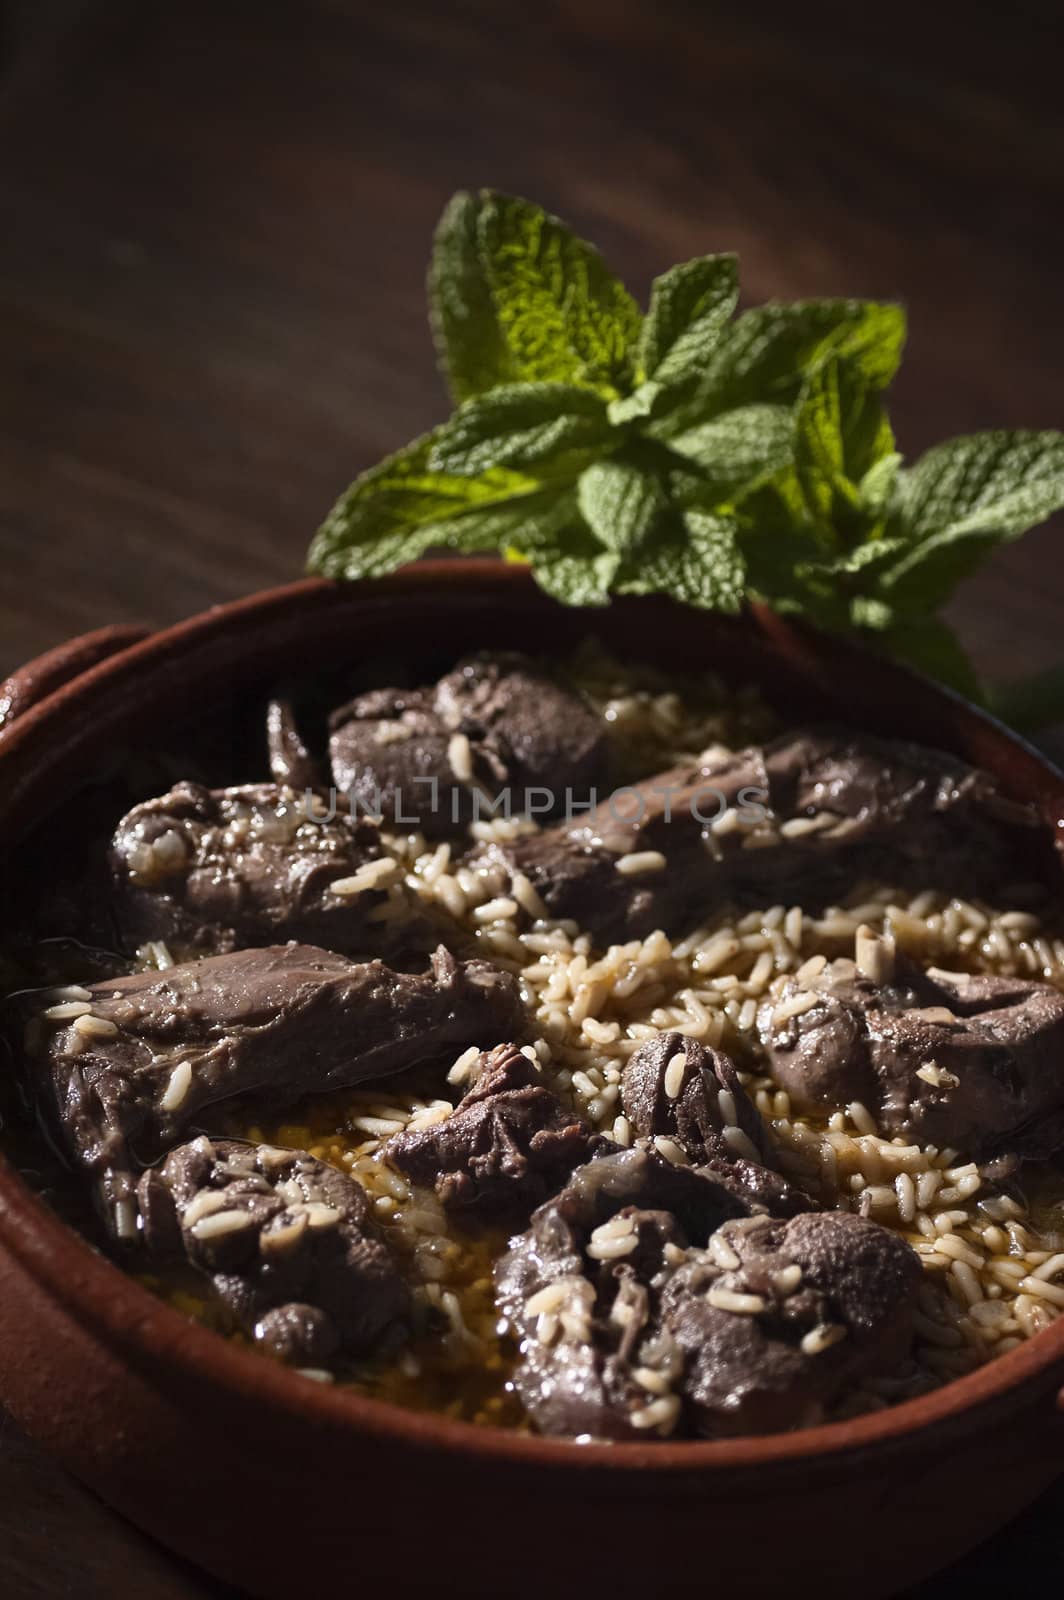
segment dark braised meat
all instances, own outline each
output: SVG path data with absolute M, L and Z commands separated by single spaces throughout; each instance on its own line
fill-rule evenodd
M 656 1321 L 657 1296 L 672 1266 L 683 1260 L 688 1240 L 703 1244 L 724 1220 L 743 1214 L 740 1202 L 721 1185 L 687 1167 L 673 1166 L 654 1151 L 642 1148 L 603 1156 L 576 1170 L 563 1190 L 535 1211 L 528 1231 L 515 1239 L 495 1270 L 497 1304 L 522 1343 L 514 1380 L 517 1393 L 538 1429 L 543 1433 L 604 1438 L 644 1438 L 673 1433 L 681 1415 L 671 1387 L 678 1354 L 669 1341 L 662 1341 Z
M 516 981 L 483 961 L 459 963 L 442 947 L 434 954 L 430 974 L 399 974 L 377 961 L 359 965 L 328 951 L 293 943 L 209 958 L 192 964 L 91 984 L 54 1006 L 41 994 L 27 1030 L 30 1077 L 68 1155 L 93 1181 L 108 1226 L 118 1239 L 132 1239 L 137 1226 L 132 1200 L 135 1168 L 156 1159 L 211 1104 L 237 1095 L 256 1094 L 258 1103 L 280 1103 L 387 1075 L 456 1048 L 521 1033 L 524 1016 Z
M 303 741 L 290 702 L 284 698 L 270 701 L 267 710 L 267 741 L 271 776 L 275 785 L 293 788 L 298 791 L 315 790 L 321 786 L 321 776 L 318 765 Z
M 427 1128 L 395 1134 L 384 1148 L 388 1161 L 418 1185 L 433 1187 L 445 1207 L 512 1219 L 523 1217 L 564 1183 L 572 1170 L 609 1145 L 544 1085 L 537 1069 L 517 1044 L 504 1044 L 480 1056 L 472 1085 L 451 1116 Z
M 498 1306 L 521 1341 L 514 1385 L 534 1424 L 543 1433 L 616 1439 L 774 1431 L 816 1419 L 820 1408 L 866 1377 L 888 1370 L 906 1354 L 921 1266 L 905 1241 L 872 1222 L 845 1213 L 805 1213 L 786 1220 L 755 1214 L 705 1171 L 670 1165 L 652 1150 L 641 1148 L 599 1158 L 576 1171 L 562 1192 L 535 1211 L 528 1231 L 514 1240 L 495 1273 Z
M 773 1074 L 799 1105 L 836 1105 L 858 1100 L 877 1116 L 883 1134 L 956 1147 L 980 1160 L 1007 1156 L 1046 1157 L 1064 1144 L 1064 995 L 1050 985 L 1032 980 L 922 970 L 894 952 L 890 943 L 862 930 L 857 936 L 857 962 L 843 958 L 786 979 L 759 1012 L 759 1027 Z
M 192 783 L 180 783 L 169 793 L 135 807 L 119 824 L 110 850 L 116 920 L 127 949 L 158 939 L 188 950 L 219 952 L 294 938 L 349 954 L 436 943 L 441 936 L 439 914 L 430 917 L 403 883 L 400 866 L 384 852 L 375 823 L 337 811 L 332 817 L 321 798 L 268 784 L 213 791 Z
M 159 1265 L 185 1261 L 208 1276 L 217 1295 L 261 1347 L 298 1366 L 322 1366 L 337 1353 L 355 1357 L 402 1336 L 410 1311 L 410 1294 L 372 1220 L 368 1198 L 357 1181 L 303 1152 L 202 1136 L 171 1151 L 161 1164 L 142 1173 L 136 1191 L 148 1256 Z
M 904 1357 L 911 1341 L 913 1312 L 921 1271 L 916 1254 L 902 1239 L 875 1223 L 851 1214 L 833 1212 L 797 1216 L 787 1221 L 758 1217 L 725 1223 L 710 1240 L 708 1249 L 690 1251 L 667 1279 L 660 1296 L 660 1336 L 679 1350 L 681 1371 L 675 1380 L 690 1427 L 698 1434 L 713 1436 L 779 1431 L 820 1420 L 822 1408 L 868 1377 L 887 1372 Z
M 632 1055 L 623 1072 L 621 1092 L 623 1109 L 635 1133 L 640 1136 L 665 1136 L 675 1139 L 692 1162 L 735 1155 L 758 1161 L 765 1160 L 767 1145 L 763 1121 L 740 1082 L 735 1066 L 727 1056 L 677 1032 L 665 1032 L 647 1041 Z
M 582 695 L 560 683 L 537 664 L 517 653 L 484 654 L 464 659 L 436 685 L 436 706 L 445 723 L 468 735 L 483 763 L 487 780 L 524 789 L 541 783 L 557 789 L 569 785 L 581 793 L 593 786 L 602 773 L 607 753 L 602 721 Z
M 675 1032 L 660 1034 L 640 1047 L 625 1066 L 621 1087 L 622 1107 L 634 1132 L 641 1138 L 667 1137 L 675 1142 L 691 1162 L 734 1191 L 750 1205 L 760 1207 L 779 1217 L 815 1208 L 815 1202 L 775 1171 L 765 1125 L 741 1083 L 730 1057 Z
M 451 832 L 479 816 L 491 816 L 486 804 L 475 810 L 478 792 L 494 802 L 508 789 L 513 815 L 526 810 L 526 791 L 540 791 L 530 800 L 536 807 L 563 808 L 568 788 L 583 798 L 602 779 L 608 750 L 601 720 L 581 695 L 561 685 L 537 665 L 517 653 L 468 657 L 433 687 L 415 690 L 377 690 L 361 696 L 332 714 L 330 749 L 335 785 L 370 813 L 400 824 L 417 822 L 432 837 Z
M 823 905 L 862 876 L 916 886 L 947 885 L 959 893 L 974 892 L 1021 877 L 1042 840 L 1033 810 L 1005 801 L 988 776 L 941 752 L 830 729 L 790 734 L 721 762 L 666 772 L 611 797 L 591 815 L 505 844 L 483 847 L 477 858 L 527 875 L 554 917 L 574 919 L 601 943 L 644 937 L 657 928 L 673 931 L 731 899 Z

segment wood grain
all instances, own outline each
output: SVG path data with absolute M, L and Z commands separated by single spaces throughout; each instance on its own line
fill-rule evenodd
M 453 188 L 487 183 L 535 196 L 595 238 L 639 294 L 668 263 L 708 249 L 739 249 L 747 298 L 845 293 L 903 297 L 913 330 L 893 415 L 906 450 L 973 427 L 1061 425 L 1064 122 L 1059 111 L 1059 10 L 1054 4 L 849 6 L 602 0 L 520 7 L 475 0 L 373 6 L 349 0 L 243 4 L 236 0 L 105 0 L 82 6 L 57 0 L 45 24 L 24 3 L 0 91 L 0 196 L 7 222 L 0 266 L 0 331 L 6 355 L 0 390 L 0 674 L 73 633 L 124 620 L 159 624 L 298 572 L 310 533 L 343 484 L 382 453 L 438 420 L 445 406 L 424 320 L 423 275 L 431 226 Z M 107 1594 L 135 1593 L 141 1599 L 216 1592 L 163 1559 L 9 1433 L 0 1436 L 0 1586 L 13 1596 Z M 1004 553 L 958 597 L 953 615 L 981 666 L 1002 678 L 1054 662 L 1060 653 L 1064 590 L 1058 523 Z M 1013 1590 L 1034 1584 L 1060 1494 L 935 1592 L 998 1572 Z
M 311 529 L 351 475 L 443 412 L 424 316 L 423 277 L 430 227 L 455 186 L 488 182 L 537 195 L 594 236 L 639 291 L 671 260 L 721 245 L 740 249 L 748 297 L 856 292 L 904 297 L 914 331 L 895 406 L 899 435 L 910 450 L 970 427 L 1060 422 L 1057 376 L 1064 348 L 1058 288 L 1063 140 L 1046 64 L 1052 37 L 1040 7 L 1021 9 L 1007 30 L 973 27 L 971 7 L 902 7 L 889 39 L 855 32 L 844 8 L 757 8 L 665 4 L 517 7 L 328 4 L 95 6 L 52 57 L 16 71 L 1 109 L 0 194 L 13 221 L 0 270 L 0 308 L 8 360 L 0 501 L 5 582 L 0 668 L 99 621 L 163 621 L 298 571 Z M 1046 589 L 1057 534 L 1049 529 L 1002 556 L 956 605 L 957 617 L 982 662 L 1002 675 L 1056 659 L 1060 595 Z

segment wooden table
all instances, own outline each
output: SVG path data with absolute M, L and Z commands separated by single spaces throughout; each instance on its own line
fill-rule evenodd
M 0 88 L 0 192 L 8 216 L 0 272 L 5 374 L 0 449 L 0 672 L 73 633 L 127 618 L 160 624 L 298 572 L 313 525 L 354 472 L 439 418 L 445 406 L 424 320 L 423 277 L 431 226 L 452 189 L 486 183 L 535 196 L 595 238 L 640 294 L 667 263 L 711 249 L 738 248 L 747 298 L 856 293 L 904 298 L 913 330 L 893 414 L 905 449 L 974 427 L 1060 424 L 1064 335 L 1059 282 L 1064 226 L 1064 142 L 1054 4 L 1028 0 L 1010 8 L 901 0 L 892 13 L 849 5 L 712 5 L 664 0 L 502 5 L 487 0 L 361 5 L 356 0 L 23 2 L 9 5 L 8 59 Z M 154 1550 L 7 1430 L 0 1432 L 0 1589 L 14 1597 L 132 1593 L 140 1600 L 218 1593 Z M 957 599 L 953 616 L 982 667 L 1004 678 L 1058 659 L 1064 598 L 1059 522 L 1004 553 Z M 1060 1491 L 935 1588 L 939 1596 L 994 1575 L 1015 1592 L 1033 1584 L 1064 1506 Z

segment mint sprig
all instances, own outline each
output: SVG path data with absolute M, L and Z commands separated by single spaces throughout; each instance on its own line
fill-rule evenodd
M 1064 505 L 1064 435 L 1048 432 L 989 432 L 942 443 L 910 467 L 898 451 L 883 399 L 904 349 L 906 318 L 898 305 L 845 299 L 764 305 L 737 315 L 738 269 L 734 255 L 709 255 L 675 266 L 654 281 L 646 316 L 595 250 L 558 220 L 525 200 L 486 191 L 453 197 L 436 231 L 428 283 L 432 330 L 457 409 L 447 422 L 361 475 L 339 500 L 311 545 L 310 568 L 329 577 L 362 578 L 382 574 L 434 548 L 491 551 L 527 562 L 541 588 L 566 604 L 604 605 L 612 594 L 661 592 L 694 607 L 735 611 L 748 596 L 832 630 L 853 632 L 974 697 L 988 698 L 956 638 L 936 614 L 953 589 L 994 550 Z M 1041 678 L 1028 710 L 1042 717 L 1064 706 L 1060 675 Z M 1007 703 L 1013 718 L 1024 719 L 1023 693 L 1012 690 Z

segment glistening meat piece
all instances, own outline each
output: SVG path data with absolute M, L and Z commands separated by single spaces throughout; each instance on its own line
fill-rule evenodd
M 451 1116 L 426 1128 L 401 1132 L 388 1140 L 384 1152 L 388 1161 L 418 1185 L 433 1187 L 445 1207 L 497 1217 L 527 1217 L 531 1209 L 562 1186 L 574 1168 L 587 1161 L 596 1151 L 611 1147 L 544 1085 L 538 1069 L 517 1044 L 504 1044 L 480 1055 L 473 1071 L 471 1086 Z
M 171 1151 L 160 1165 L 142 1173 L 136 1190 L 149 1259 L 160 1265 L 185 1261 L 209 1277 L 215 1293 L 260 1347 L 296 1365 L 321 1367 L 337 1354 L 357 1356 L 402 1337 L 410 1313 L 410 1293 L 373 1222 L 366 1193 L 354 1179 L 303 1152 L 201 1136 Z
M 290 701 L 280 698 L 270 701 L 267 710 L 267 740 L 270 772 L 275 784 L 292 788 L 303 792 L 320 788 L 322 780 L 318 765 L 303 740 Z
M 1034 811 L 1003 799 L 991 778 L 944 753 L 827 728 L 789 734 L 720 762 L 666 772 L 609 797 L 593 813 L 510 842 L 482 847 L 475 859 L 529 879 L 554 918 L 575 920 L 601 943 L 642 938 L 659 927 L 671 933 L 729 900 L 820 906 L 861 877 L 972 892 L 1021 877 L 1042 838 Z
M 863 929 L 857 935 L 856 960 L 815 961 L 778 983 L 759 1013 L 759 1028 L 773 1074 L 799 1106 L 835 1105 L 858 1100 L 875 1115 L 884 1134 L 955 1147 L 981 1161 L 1010 1156 L 1041 1158 L 1064 1146 L 1064 995 L 1050 985 L 1033 980 L 924 970 L 894 952 L 891 943 Z
M 565 808 L 567 789 L 583 798 L 603 779 L 608 749 L 601 719 L 581 695 L 565 687 L 522 654 L 504 653 L 466 658 L 433 687 L 413 690 L 377 690 L 363 695 L 332 714 L 330 749 L 335 786 L 370 812 L 400 825 L 416 823 L 430 836 L 452 833 L 476 817 L 478 794 L 495 804 L 509 790 L 511 812 L 520 815 L 529 803 L 542 810 Z
M 680 1402 L 672 1387 L 679 1370 L 678 1350 L 659 1336 L 657 1299 L 673 1265 L 683 1260 L 687 1243 L 704 1244 L 723 1221 L 741 1215 L 745 1207 L 725 1188 L 688 1167 L 674 1166 L 652 1150 L 641 1148 L 603 1156 L 576 1170 L 563 1190 L 535 1211 L 528 1231 L 515 1239 L 495 1270 L 497 1305 L 522 1343 L 513 1383 L 536 1427 L 543 1433 L 618 1439 L 672 1434 L 680 1419 Z
M 660 1336 L 678 1356 L 676 1385 L 691 1429 L 698 1434 L 712 1436 L 780 1431 L 819 1420 L 823 1408 L 868 1377 L 888 1372 L 904 1358 L 911 1342 L 915 1299 L 922 1272 L 916 1255 L 902 1239 L 871 1221 L 847 1213 L 798 1215 L 787 1222 L 759 1216 L 725 1223 L 711 1238 L 707 1249 L 691 1250 L 668 1278 L 660 1295 Z
M 435 944 L 443 935 L 438 914 L 430 916 L 403 882 L 400 865 L 384 851 L 377 826 L 372 821 L 329 810 L 317 795 L 267 783 L 212 791 L 194 783 L 180 783 L 169 793 L 136 806 L 119 824 L 110 851 L 115 913 L 122 939 L 129 950 L 156 939 L 186 951 L 220 952 L 294 938 L 350 954 Z
M 785 1219 L 757 1214 L 706 1171 L 671 1165 L 650 1149 L 638 1148 L 594 1160 L 576 1171 L 564 1189 L 540 1208 L 496 1268 L 497 1305 L 521 1341 L 514 1386 L 536 1426 L 543 1433 L 615 1439 L 773 1431 L 815 1419 L 820 1409 L 866 1377 L 890 1370 L 908 1351 L 920 1265 L 910 1246 L 878 1225 L 846 1213 L 805 1213 Z
M 761 1117 L 740 1082 L 738 1072 L 727 1055 L 676 1032 L 667 1032 L 647 1041 L 632 1056 L 624 1069 L 621 1088 L 622 1107 L 634 1132 L 640 1139 L 669 1138 L 680 1148 L 689 1161 L 730 1188 L 752 1206 L 760 1206 L 777 1217 L 815 1209 L 815 1202 L 775 1171 L 768 1134 Z
M 53 1005 L 41 994 L 26 1032 L 30 1072 L 46 1112 L 70 1158 L 92 1181 L 107 1224 L 120 1240 L 135 1236 L 134 1172 L 171 1146 L 208 1105 L 252 1092 L 263 1102 L 278 1104 L 390 1074 L 463 1046 L 519 1035 L 525 1019 L 517 984 L 510 975 L 480 960 L 460 964 L 442 947 L 432 957 L 432 970 L 424 975 L 399 974 L 377 961 L 359 965 L 324 950 L 293 943 L 214 957 L 169 969 L 87 985 Z
M 677 1032 L 664 1032 L 645 1042 L 631 1057 L 623 1072 L 621 1093 L 624 1112 L 637 1136 L 674 1138 L 693 1162 L 732 1155 L 763 1162 L 767 1152 L 767 1140 L 763 1122 L 741 1083 L 733 1062 L 722 1052 L 711 1049 Z

